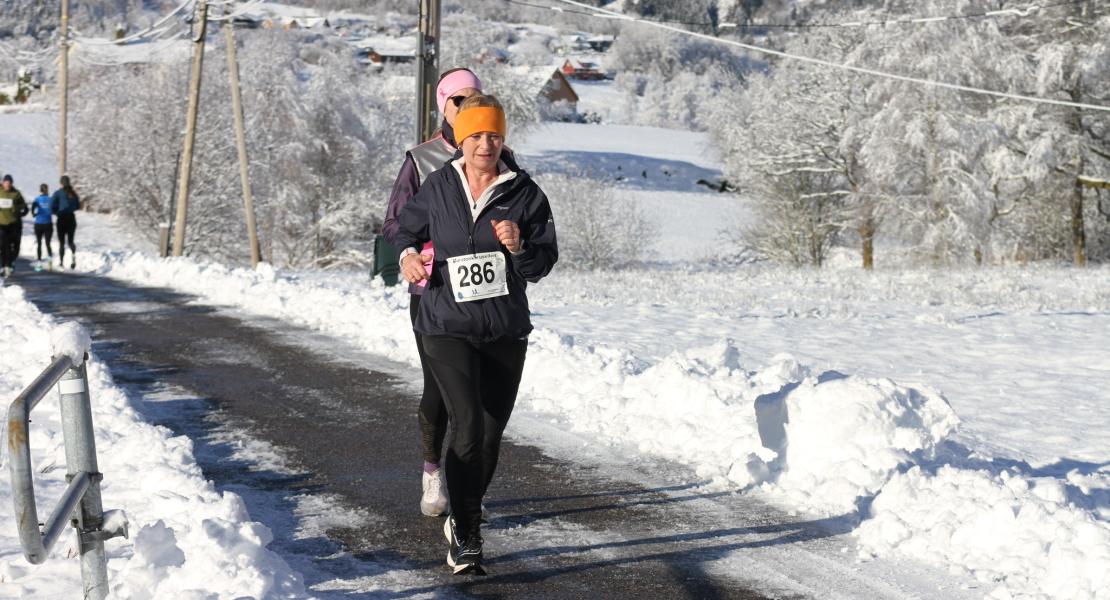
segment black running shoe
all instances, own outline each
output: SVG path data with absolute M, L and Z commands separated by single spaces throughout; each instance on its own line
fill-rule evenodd
M 479 527 L 476 523 L 464 537 L 458 529 L 454 517 L 448 517 L 445 521 L 444 532 L 449 544 L 449 548 L 447 556 L 447 563 L 453 570 L 454 574 L 485 574 L 482 564 L 483 552 L 482 547 L 483 541 L 480 534 Z

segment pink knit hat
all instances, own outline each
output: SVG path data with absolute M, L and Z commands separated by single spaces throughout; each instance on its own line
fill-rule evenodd
M 465 69 L 461 69 L 450 73 L 444 77 L 439 83 L 436 91 L 436 97 L 437 105 L 441 114 L 445 114 L 445 107 L 448 99 L 460 90 L 468 88 L 474 88 L 481 91 L 482 87 L 480 81 L 475 74 L 470 71 Z

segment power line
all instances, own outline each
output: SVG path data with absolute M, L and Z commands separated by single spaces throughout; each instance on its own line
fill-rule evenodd
M 562 7 L 553 7 L 546 4 L 537 4 L 530 2 L 526 2 L 523 0 L 503 0 L 511 4 L 519 4 L 519 6 L 550 10 L 556 12 L 560 12 L 568 14 L 584 14 L 584 16 L 597 18 L 597 14 L 593 12 L 587 12 L 583 10 L 566 9 Z M 686 26 L 709 27 L 711 23 L 700 21 L 675 21 L 657 20 L 656 23 L 665 23 L 676 24 L 676 26 Z M 605 17 L 608 18 L 620 18 L 618 17 Z
M 846 28 L 893 25 L 918 25 L 937 22 L 1006 17 L 1026 18 L 1039 11 L 1084 3 L 1090 0 L 1063 0 L 1058 2 L 1027 5 L 1025 8 L 1014 8 L 963 14 L 914 17 L 891 19 L 833 22 L 799 23 L 752 22 L 743 24 L 728 22 L 718 22 L 716 28 L 772 29 L 803 30 L 818 28 Z M 707 27 L 713 27 L 714 23 L 707 21 L 688 21 L 638 18 L 608 10 L 601 18 L 620 20 L 639 20 L 653 23 Z M 533 3 L 522 0 L 503 0 L 508 3 L 565 13 L 599 17 L 598 13 Z M 598 8 L 586 6 L 591 10 Z
M 802 62 L 883 78 L 963 92 L 1047 105 L 1063 106 L 1087 110 L 1110 112 L 1110 106 L 1097 105 L 1018 94 L 926 79 L 855 66 L 837 63 L 821 59 L 798 55 L 732 40 L 724 39 L 675 27 L 662 23 L 632 17 L 572 0 L 552 0 L 596 12 L 595 18 L 614 18 L 639 23 L 716 43 L 733 46 L 759 53 Z
M 832 22 L 822 22 L 799 24 L 773 23 L 754 23 L 744 24 L 743 27 L 752 28 L 798 29 L 860 27 L 896 25 L 916 25 L 947 21 L 954 21 L 987 18 L 1012 17 L 1025 18 L 1042 10 L 1075 5 L 1087 2 L 1090 0 L 1064 0 L 1058 2 L 1050 3 L 1032 4 L 1022 8 L 1013 8 L 952 15 L 944 15 L 858 21 Z

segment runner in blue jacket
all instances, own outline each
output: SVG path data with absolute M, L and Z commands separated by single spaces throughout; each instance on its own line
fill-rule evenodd
M 429 364 L 449 412 L 450 446 L 447 451 L 445 468 L 451 508 L 444 530 L 449 544 L 447 563 L 458 573 L 482 571 L 481 499 L 496 469 L 502 435 L 514 407 L 523 367 L 531 325 L 526 290 L 527 282 L 537 282 L 551 271 L 558 258 L 555 228 L 548 200 L 534 180 L 524 171 L 509 165 L 501 156 L 506 128 L 503 108 L 493 96 L 474 95 L 463 102 L 453 128 L 461 150 L 446 166 L 430 174 L 399 215 L 398 247 L 402 248 L 401 273 L 409 283 L 428 281 L 413 328 L 422 336 Z M 435 258 L 419 253 L 428 240 L 435 244 Z M 427 261 L 433 265 L 430 274 L 424 268 Z
M 31 210 L 34 220 L 34 230 L 37 246 L 37 260 L 41 262 L 42 257 L 43 242 L 45 238 L 48 257 L 51 263 L 53 258 L 51 243 L 53 234 L 52 207 L 52 200 L 48 193 L 48 187 L 45 183 L 40 185 L 40 195 L 33 201 Z

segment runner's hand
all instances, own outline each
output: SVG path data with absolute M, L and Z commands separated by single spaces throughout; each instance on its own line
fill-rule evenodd
M 417 283 L 429 277 L 424 265 L 433 262 L 433 256 L 426 254 L 408 254 L 402 261 L 402 275 L 405 280 L 411 283 Z
M 519 252 L 521 247 L 520 232 L 519 226 L 514 222 L 507 220 L 491 220 L 495 236 L 502 245 L 511 253 L 515 253 Z

